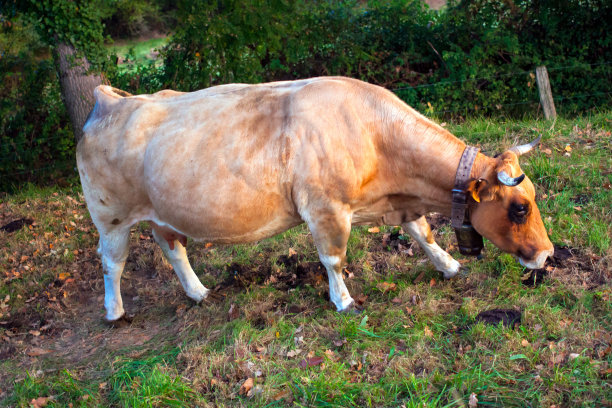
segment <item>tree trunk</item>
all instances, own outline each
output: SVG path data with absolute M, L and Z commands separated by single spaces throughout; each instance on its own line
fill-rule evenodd
M 93 108 L 95 103 L 93 92 L 96 86 L 102 84 L 102 78 L 100 74 L 89 74 L 90 65 L 85 56 L 77 59 L 75 49 L 71 44 L 61 43 L 56 48 L 55 57 L 61 88 L 62 97 L 70 118 L 72 125 L 76 143 L 80 140 L 83 134 L 82 129 L 90 112 Z

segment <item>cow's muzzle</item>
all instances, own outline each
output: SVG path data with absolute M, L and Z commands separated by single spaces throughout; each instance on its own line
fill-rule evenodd
M 554 253 L 554 249 L 550 249 L 548 250 L 543 250 L 538 253 L 532 260 L 527 261 L 520 257 L 519 256 L 519 260 L 520 264 L 527 268 L 532 269 L 539 269 L 543 268 L 548 257 L 552 257 Z

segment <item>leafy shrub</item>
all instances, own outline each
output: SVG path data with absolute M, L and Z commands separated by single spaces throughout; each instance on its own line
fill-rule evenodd
M 74 162 L 74 145 L 72 132 L 64 105 L 61 99 L 60 91 L 53 63 L 48 59 L 39 60 L 33 56 L 21 52 L 21 55 L 0 57 L 0 164 L 0 188 L 4 189 L 27 180 L 40 180 L 53 174 L 61 174 Z
M 481 0 L 450 3 L 444 12 L 429 11 L 419 0 L 396 0 L 361 2 L 354 0 L 302 1 L 264 0 L 197 0 L 179 4 L 177 32 L 163 54 L 165 63 L 162 70 L 148 71 L 158 79 L 149 82 L 176 89 L 191 90 L 228 82 L 255 82 L 326 75 L 347 75 L 395 89 L 400 97 L 421 110 L 457 115 L 474 114 L 520 114 L 537 108 L 538 100 L 533 71 L 536 65 L 548 65 L 555 96 L 563 100 L 562 107 L 580 110 L 603 104 L 609 106 L 610 77 L 612 57 L 607 22 L 611 17 L 612 6 L 603 0 L 581 1 L 540 0 L 515 2 Z M 578 97 L 585 94 L 597 94 L 590 97 Z

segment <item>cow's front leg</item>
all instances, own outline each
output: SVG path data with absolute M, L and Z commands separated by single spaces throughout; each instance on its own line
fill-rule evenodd
M 207 297 L 209 290 L 202 284 L 192 268 L 187 257 L 185 248 L 186 238 L 169 229 L 155 225 L 153 229 L 153 235 L 155 240 L 161 248 L 165 257 L 172 266 L 188 297 L 189 297 L 198 303 Z
M 100 240 L 98 250 L 101 257 L 104 274 L 104 279 L 105 293 L 104 304 L 106 312 L 106 319 L 111 322 L 119 319 L 124 315 L 124 311 L 120 289 L 120 280 L 125 264 L 128 252 L 129 230 L 129 226 L 105 231 L 100 231 Z
M 307 214 L 306 220 L 313 236 L 314 242 L 318 251 L 320 260 L 325 267 L 328 275 L 329 283 L 329 293 L 331 302 L 335 305 L 338 311 L 348 311 L 354 309 L 354 300 L 350 295 L 343 279 L 342 272 L 346 257 L 346 249 L 351 227 L 351 217 L 349 212 L 339 210 L 335 211 L 326 209 Z
M 422 216 L 416 220 L 411 222 L 403 223 L 402 226 L 418 243 L 428 256 L 435 266 L 438 271 L 442 272 L 445 278 L 448 279 L 456 275 L 460 269 L 460 263 L 455 260 L 446 252 L 438 246 L 434 239 L 429 225 L 424 216 Z

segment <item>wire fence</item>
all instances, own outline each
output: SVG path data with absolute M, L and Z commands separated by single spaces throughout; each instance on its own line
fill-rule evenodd
M 394 92 L 449 85 L 461 83 L 483 81 L 488 81 L 496 79 L 505 78 L 534 73 L 534 70 L 525 70 L 506 73 L 501 73 L 493 75 L 452 81 L 444 81 L 428 84 L 421 84 L 413 86 L 404 86 L 391 89 Z M 76 165 L 64 162 L 33 169 L 22 170 L 8 173 L 0 171 L 3 176 L 16 176 L 31 175 L 43 173 L 50 173 L 54 170 L 61 170 L 66 173 L 70 171 L 76 175 Z M 66 138 L 62 135 L 43 139 L 34 139 L 9 144 L 15 150 L 11 153 L 0 157 L 0 162 L 9 159 L 15 159 L 18 153 L 16 148 L 24 145 L 31 144 L 41 145 Z M 596 96 L 612 96 L 612 90 L 606 91 L 554 97 L 553 100 L 558 102 Z M 612 61 L 590 64 L 580 64 L 568 66 L 547 67 L 547 71 L 566 71 L 576 69 L 583 69 L 586 67 L 591 67 L 612 65 Z M 500 111 L 505 107 L 510 107 L 524 105 L 539 105 L 540 101 L 530 100 L 523 100 L 504 103 L 499 104 L 495 104 L 495 108 Z M 460 109 L 431 110 L 430 113 L 441 114 L 446 114 L 475 111 L 477 109 L 459 108 Z M 470 136 L 477 136 L 473 132 Z

